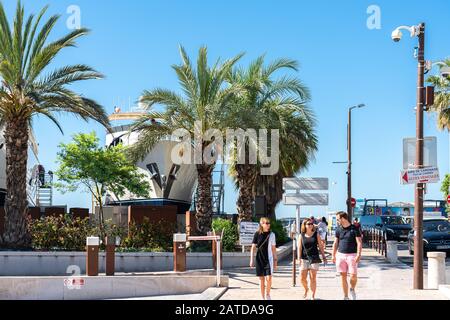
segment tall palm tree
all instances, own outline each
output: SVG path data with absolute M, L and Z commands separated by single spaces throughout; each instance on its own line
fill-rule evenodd
M 429 77 L 426 81 L 435 86 L 436 91 L 434 104 L 429 111 L 437 113 L 437 125 L 440 130 L 446 129 L 450 132 L 450 79 L 434 75 Z M 440 62 L 439 67 L 441 69 L 445 67 L 450 67 L 450 57 Z
M 303 169 L 307 168 L 310 163 L 314 158 L 314 154 L 318 147 L 318 141 L 315 132 L 315 121 L 312 113 L 308 112 L 308 108 L 304 104 L 296 99 L 288 99 L 284 103 L 274 102 L 274 108 L 269 116 L 276 121 L 281 123 L 279 137 L 280 135 L 280 169 L 275 175 L 264 175 L 258 174 L 253 190 L 255 196 L 264 196 L 266 200 L 268 217 L 275 219 L 275 209 L 277 205 L 282 199 L 283 190 L 282 185 L 283 178 L 293 176 Z M 298 107 L 289 107 L 298 104 L 304 108 L 305 112 L 301 112 L 294 110 Z M 283 105 L 289 105 L 288 109 Z
M 30 243 L 30 236 L 27 230 L 26 218 L 28 209 L 26 187 L 27 157 L 29 134 L 34 116 L 41 115 L 51 120 L 62 131 L 61 127 L 55 116 L 61 112 L 68 112 L 80 117 L 85 120 L 91 118 L 106 126 L 109 122 L 104 109 L 94 101 L 79 94 L 66 87 L 77 81 L 102 78 L 102 75 L 86 65 L 71 65 L 65 66 L 46 75 L 42 74 L 62 49 L 75 46 L 76 39 L 87 34 L 88 30 L 84 28 L 72 31 L 62 38 L 52 42 L 47 40 L 60 16 L 53 15 L 40 27 L 40 23 L 48 7 L 43 8 L 37 16 L 29 15 L 25 21 L 24 8 L 18 0 L 14 21 L 11 28 L 2 5 L 0 2 L 0 121 L 4 128 L 4 134 L 6 145 L 6 171 L 7 179 L 6 184 L 7 192 L 5 206 L 5 231 L 3 237 L 3 245 L 14 248 L 28 247 Z
M 130 156 L 135 161 L 143 158 L 152 149 L 154 145 L 164 137 L 171 134 L 175 129 L 185 129 L 193 138 L 197 130 L 202 135 L 209 129 L 225 130 L 224 121 L 224 111 L 233 94 L 233 89 L 225 84 L 226 76 L 235 63 L 239 60 L 242 54 L 223 62 L 217 61 L 212 68 L 208 64 L 206 46 L 199 49 L 196 69 L 192 64 L 183 47 L 179 46 L 182 64 L 173 66 L 178 78 L 183 94 L 179 94 L 173 91 L 165 89 L 156 89 L 143 92 L 140 101 L 145 105 L 149 112 L 136 121 L 131 130 L 139 133 L 139 141 L 130 148 Z M 197 227 L 200 232 L 205 233 L 211 229 L 212 209 L 212 174 L 215 164 L 203 162 L 196 165 L 198 177 L 196 212 Z M 200 146 L 192 145 L 194 149 L 200 150 L 202 155 L 206 148 L 211 145 L 209 141 L 203 141 Z M 151 109 L 156 104 L 162 105 L 165 109 L 159 113 Z M 154 125 L 154 119 L 158 119 L 158 125 Z
M 276 175 L 266 176 L 260 174 L 261 164 L 252 164 L 246 159 L 245 163 L 239 163 L 235 160 L 230 168 L 230 173 L 239 189 L 239 193 L 237 201 L 237 209 L 240 221 L 250 221 L 252 217 L 252 205 L 256 194 L 265 196 L 272 216 L 274 213 L 274 207 L 281 197 L 282 191 L 282 177 L 291 176 L 300 169 L 306 166 L 317 146 L 317 139 L 314 133 L 315 118 L 306 104 L 309 99 L 309 91 L 298 78 L 286 76 L 275 78 L 277 72 L 286 70 L 297 71 L 297 62 L 289 59 L 278 59 L 267 65 L 264 64 L 264 56 L 261 56 L 249 65 L 247 69 L 237 68 L 230 74 L 229 81 L 235 87 L 237 93 L 233 99 L 232 110 L 227 118 L 230 123 L 243 129 L 258 129 L 263 128 L 280 130 L 280 170 Z M 257 143 L 250 138 L 246 142 L 245 148 Z

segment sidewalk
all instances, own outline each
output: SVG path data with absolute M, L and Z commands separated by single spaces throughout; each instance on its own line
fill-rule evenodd
M 363 300 L 443 300 L 447 298 L 437 290 L 412 290 L 413 269 L 405 264 L 391 264 L 386 262 L 384 258 L 374 251 L 369 249 L 363 249 L 363 257 L 359 265 L 358 284 L 356 290 L 357 298 Z M 227 271 L 230 278 L 228 291 L 222 296 L 220 300 L 260 300 L 259 280 L 255 275 L 255 269 L 241 268 Z M 292 266 L 290 261 L 281 261 L 278 271 L 274 275 L 271 297 L 274 300 L 296 300 L 303 299 L 303 288 L 297 276 L 297 287 L 292 287 Z M 317 288 L 316 299 L 343 300 L 340 277 L 336 276 L 335 266 L 330 264 L 325 267 L 322 265 L 317 277 Z M 425 288 L 427 281 L 426 276 L 424 280 Z

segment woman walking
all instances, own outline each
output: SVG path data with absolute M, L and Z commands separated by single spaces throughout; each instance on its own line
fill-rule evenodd
M 312 294 L 311 300 L 314 300 L 315 298 L 317 284 L 316 279 L 317 273 L 319 269 L 319 264 L 322 262 L 319 256 L 319 250 L 321 254 L 324 262 L 326 265 L 326 258 L 323 245 L 318 232 L 310 218 L 303 221 L 301 228 L 301 233 L 299 238 L 298 249 L 299 256 L 301 260 L 300 266 L 301 276 L 301 282 L 305 290 L 304 297 L 306 300 L 309 291 L 307 277 L 309 272 L 310 282 L 310 287 Z
M 260 218 L 260 223 L 258 231 L 255 233 L 252 244 L 250 258 L 250 267 L 252 268 L 255 266 L 254 261 L 254 254 L 256 249 L 256 274 L 260 280 L 261 295 L 263 300 L 271 300 L 270 293 L 272 282 L 272 278 L 273 272 L 277 270 L 276 238 L 274 233 L 270 231 L 270 221 L 267 217 Z

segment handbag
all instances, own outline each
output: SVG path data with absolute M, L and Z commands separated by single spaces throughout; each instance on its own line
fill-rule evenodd
M 302 241 L 302 245 L 304 252 L 305 250 L 305 254 L 307 257 L 308 261 L 310 264 L 317 263 L 321 263 L 322 261 L 319 256 L 311 258 L 308 253 L 308 251 L 305 246 L 304 235 L 305 234 L 301 233 Z M 317 237 L 317 233 L 315 236 Z

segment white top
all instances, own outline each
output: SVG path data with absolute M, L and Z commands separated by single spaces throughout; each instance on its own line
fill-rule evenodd
M 274 233 L 272 232 L 270 232 L 268 243 L 268 255 L 271 271 L 272 276 L 273 274 L 273 270 L 274 266 L 273 263 L 273 259 L 272 246 L 276 246 L 276 238 Z

